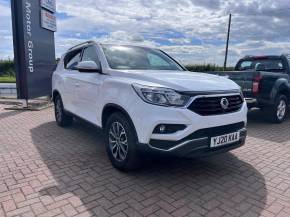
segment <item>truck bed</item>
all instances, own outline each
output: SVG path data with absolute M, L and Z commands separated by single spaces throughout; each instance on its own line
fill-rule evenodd
M 260 72 L 254 71 L 215 71 L 211 72 L 205 72 L 207 73 L 216 75 L 223 76 L 232 80 L 238 84 L 240 86 L 241 86 L 243 93 L 246 98 L 250 98 L 253 97 L 252 89 L 253 87 L 253 82 L 254 78 L 260 75 Z

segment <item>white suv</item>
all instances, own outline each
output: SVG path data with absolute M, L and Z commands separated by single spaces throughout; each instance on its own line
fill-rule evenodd
M 228 151 L 244 144 L 246 136 L 247 106 L 238 85 L 230 80 L 222 77 L 200 73 L 189 72 L 180 64 L 161 50 L 136 46 L 122 45 L 100 44 L 90 41 L 69 49 L 62 57 L 53 76 L 52 82 L 56 121 L 59 126 L 67 126 L 71 124 L 75 115 L 103 129 L 105 137 L 107 152 L 112 163 L 117 169 L 128 170 L 136 168 L 140 159 L 140 153 L 151 151 L 186 157 L 200 156 Z

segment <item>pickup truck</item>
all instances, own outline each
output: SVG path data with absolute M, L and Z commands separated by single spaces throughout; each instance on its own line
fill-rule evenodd
M 283 55 L 279 56 L 247 56 L 239 60 L 235 67 L 235 71 L 219 72 L 210 72 L 210 74 L 214 74 L 226 77 L 236 82 L 241 88 L 249 108 L 259 108 L 267 113 L 267 117 L 274 123 L 282 123 L 285 119 L 289 108 L 290 96 L 290 55 Z

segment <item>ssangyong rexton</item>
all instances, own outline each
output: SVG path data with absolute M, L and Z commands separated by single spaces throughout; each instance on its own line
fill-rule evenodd
M 104 44 L 100 44 L 90 41 L 71 48 L 63 55 L 53 75 L 52 82 L 56 121 L 59 126 L 67 126 L 72 124 L 74 115 L 104 129 L 107 153 L 113 165 L 117 168 L 123 170 L 129 170 L 137 167 L 141 151 L 152 151 L 186 157 L 190 157 L 225 152 L 238 147 L 244 144 L 246 136 L 247 106 L 239 86 L 231 80 L 217 76 L 200 73 L 189 72 L 180 64 L 166 53 L 160 50 L 137 46 Z

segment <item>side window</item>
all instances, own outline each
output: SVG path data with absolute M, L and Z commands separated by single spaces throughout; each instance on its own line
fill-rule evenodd
M 94 46 L 90 46 L 86 48 L 85 48 L 83 52 L 82 61 L 93 61 L 97 64 L 99 64 L 99 62 L 96 49 Z
M 167 62 L 163 59 L 158 56 L 151 53 L 150 53 L 146 56 L 148 57 L 149 63 L 151 66 L 160 67 L 166 66 L 170 66 L 168 62 Z
M 76 50 L 78 51 L 74 51 L 68 54 L 67 55 L 65 58 L 64 64 L 65 62 L 65 68 L 68 69 L 74 70 L 76 65 L 77 65 L 80 60 L 81 56 L 81 51 L 83 50 Z
M 252 66 L 252 61 L 243 61 L 240 66 L 240 70 L 250 69 Z

